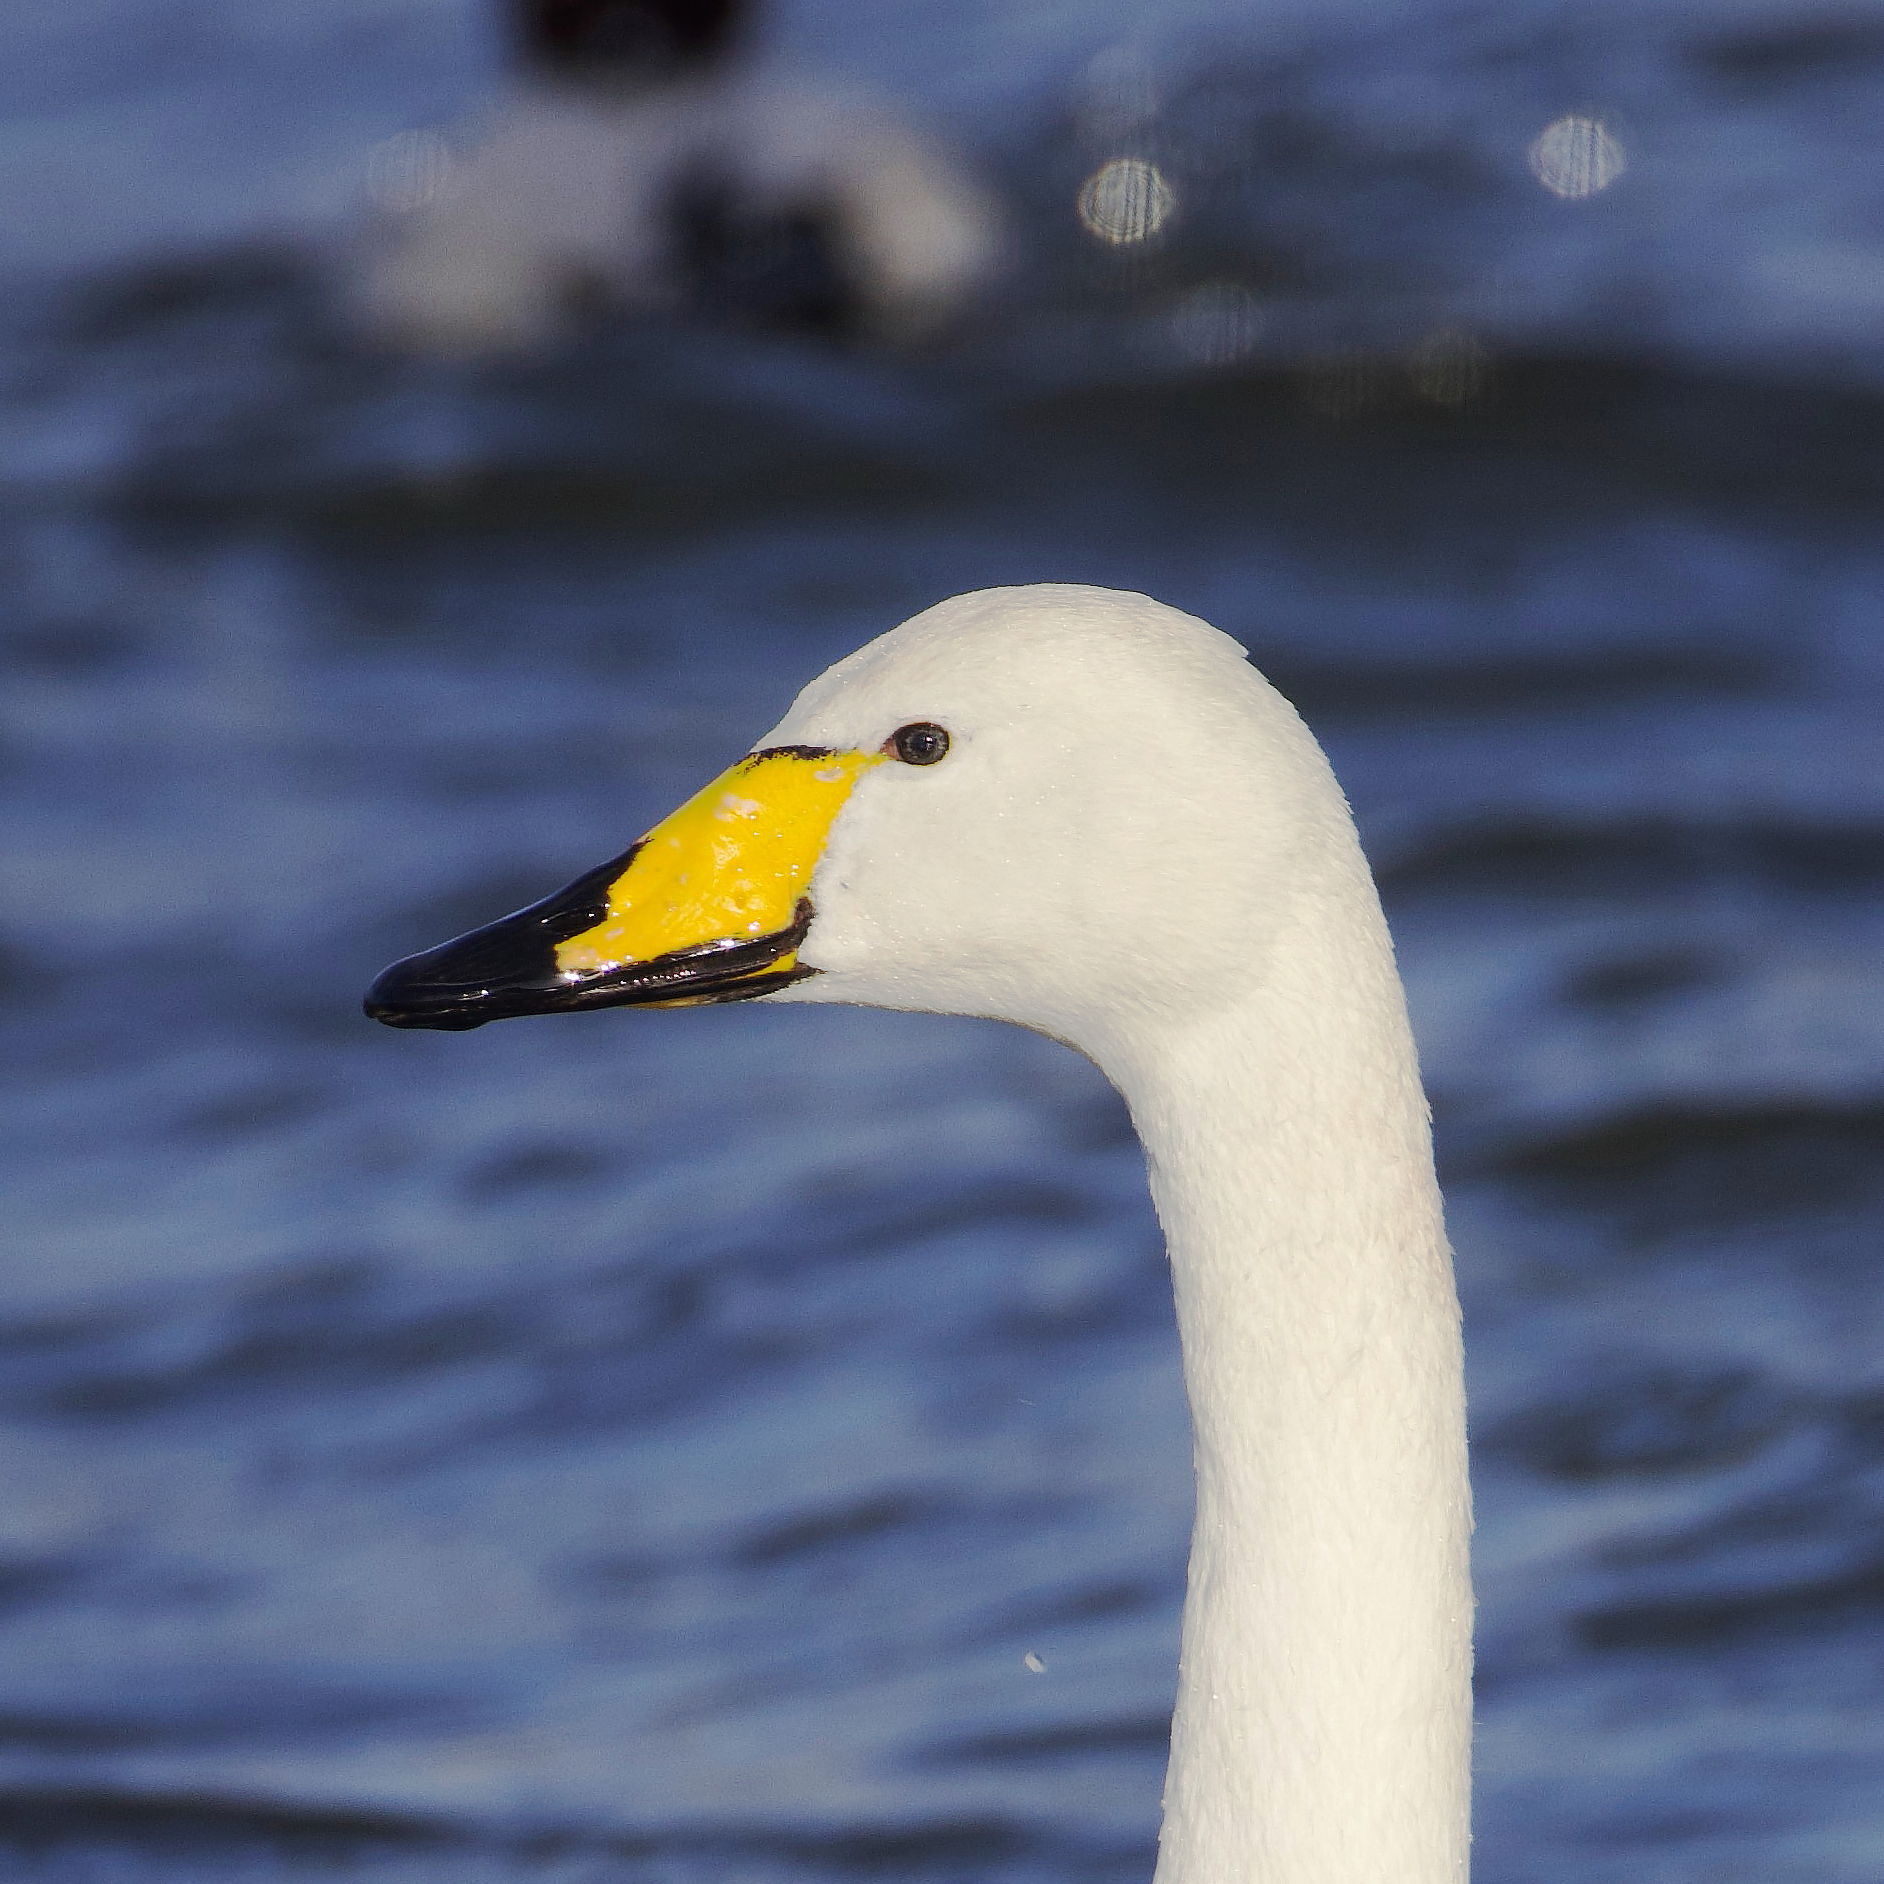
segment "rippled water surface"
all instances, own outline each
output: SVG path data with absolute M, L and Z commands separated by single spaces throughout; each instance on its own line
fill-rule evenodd
M 0 1004 L 11 1222 L 0 1312 L 0 1830 L 20 1879 L 650 1880 L 665 1884 L 1110 1884 L 1149 1877 L 1188 1523 L 1187 1439 L 1163 1257 L 1123 1109 L 1084 1062 L 1037 1038 L 963 1021 L 760 1005 L 395 1036 L 359 1018 L 358 994 L 386 960 L 536 897 L 609 854 L 743 749 L 820 666 L 943 593 L 999 581 L 1082 580 L 1145 589 L 1225 626 L 1305 709 L 1347 783 L 1394 920 L 1433 1093 L 1471 1343 L 1482 1601 L 1480 1874 L 1490 1884 L 1874 1884 L 1884 1846 L 1884 1288 L 1884 790 L 1875 332 L 1877 172 L 1849 161 L 1884 97 L 1884 39 L 1864 17 L 1633 7 L 1611 40 L 1550 10 L 1292 10 L 1231 60 L 1166 57 L 1166 157 L 1192 219 L 1148 260 L 1081 251 L 1070 205 L 1098 150 L 1069 74 L 1133 22 L 912 14 L 914 41 L 857 59 L 886 83 L 929 61 L 1041 232 L 1011 319 L 933 359 L 882 363 L 744 335 L 630 330 L 533 366 L 431 369 L 364 357 L 333 332 L 292 233 L 330 214 L 361 148 L 472 95 L 482 57 L 469 15 L 364 4 L 250 13 L 114 0 L 111 59 L 51 7 L 20 16 L 42 88 L 12 134 L 34 176 L 83 150 L 100 207 L 64 245 L 34 220 L 0 358 L 15 418 L 0 449 Z M 1632 167 L 1600 201 L 1565 209 L 1526 170 L 1525 141 L 1558 112 L 1608 98 Z M 1228 271 L 1264 309 L 1260 344 L 1191 344 Z M 831 6 L 783 16 L 801 57 L 848 42 Z

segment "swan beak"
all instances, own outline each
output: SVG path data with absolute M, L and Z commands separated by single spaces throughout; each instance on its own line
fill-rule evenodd
M 544 900 L 384 970 L 365 997 L 366 1015 L 392 1026 L 464 1030 L 501 1018 L 620 1005 L 673 1006 L 751 999 L 817 973 L 796 959 L 813 917 L 808 890 L 833 822 L 862 773 L 883 761 L 883 753 L 777 746 L 748 755 L 619 856 Z

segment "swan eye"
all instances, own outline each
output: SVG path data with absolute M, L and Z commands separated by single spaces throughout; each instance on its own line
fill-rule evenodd
M 885 742 L 884 750 L 906 764 L 924 766 L 936 764 L 947 755 L 951 743 L 949 733 L 941 726 L 926 721 L 902 726 Z

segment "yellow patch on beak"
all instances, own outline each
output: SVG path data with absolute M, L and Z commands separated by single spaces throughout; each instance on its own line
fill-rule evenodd
M 555 964 L 560 973 L 578 976 L 717 943 L 744 942 L 791 928 L 834 821 L 861 773 L 884 761 L 884 754 L 781 748 L 752 753 L 649 831 L 607 891 L 607 913 L 600 922 L 555 946 Z M 795 951 L 775 964 L 780 969 L 795 965 Z

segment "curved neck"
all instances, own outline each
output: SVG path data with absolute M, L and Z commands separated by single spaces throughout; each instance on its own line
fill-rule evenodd
M 1194 1429 L 1197 1507 L 1157 1884 L 1459 1884 L 1467 1865 L 1470 1712 L 1469 1509 L 1458 1310 L 1432 1166 L 1427 1113 L 1383 921 L 1365 874 L 1303 902 L 1255 992 L 1229 1013 L 1137 1046 L 1109 1069 L 1125 1093 L 1147 1151 L 1153 1196 L 1168 1239 Z

